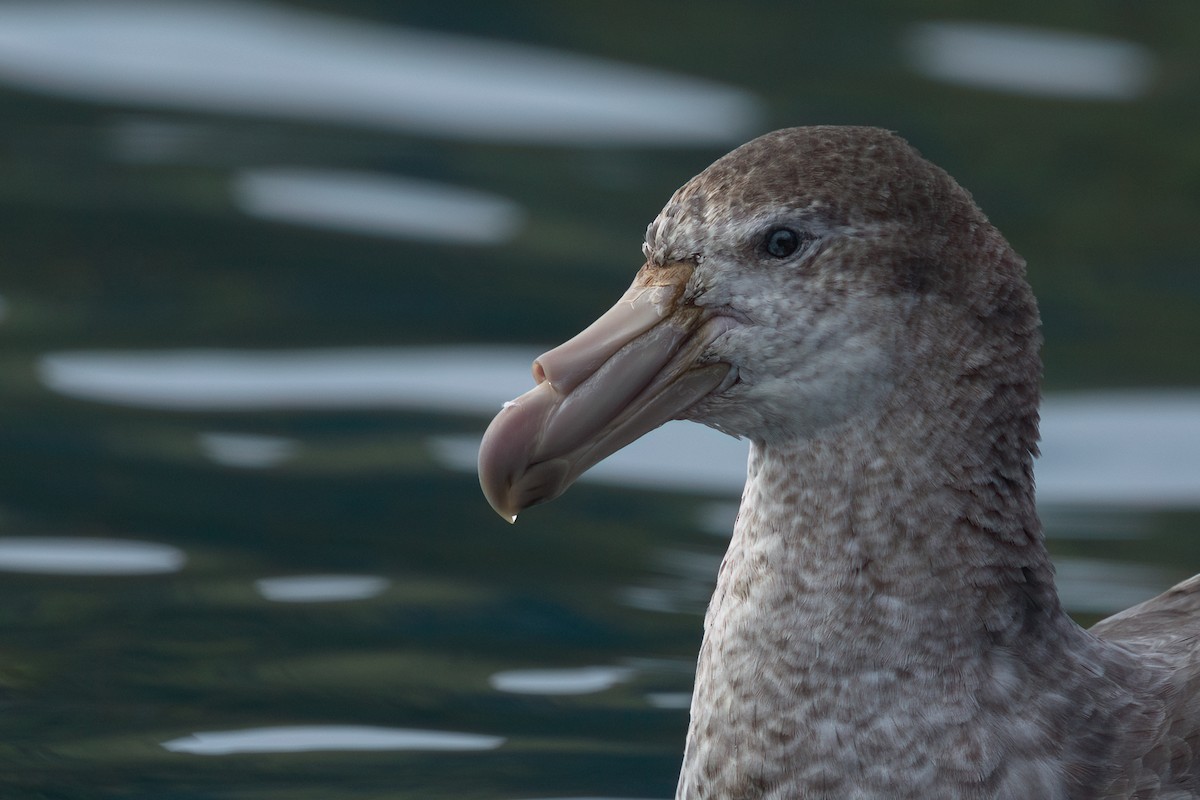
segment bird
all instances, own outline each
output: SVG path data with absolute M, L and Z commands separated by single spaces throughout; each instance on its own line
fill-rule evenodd
M 694 420 L 750 442 L 746 485 L 705 618 L 677 799 L 796 800 L 871 798 L 1070 800 L 1200 798 L 1200 576 L 1084 630 L 1060 603 L 1035 501 L 1042 339 L 1039 313 L 1022 260 L 958 182 L 893 132 L 871 127 L 813 126 L 769 132 L 729 152 L 678 189 L 645 233 L 644 264 L 619 302 L 578 335 L 534 361 L 535 388 L 506 404 L 486 430 L 479 452 L 479 476 L 487 500 L 505 518 L 558 496 L 589 467 L 671 418 Z

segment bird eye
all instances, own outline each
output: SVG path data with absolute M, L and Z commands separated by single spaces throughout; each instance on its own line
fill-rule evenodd
M 800 234 L 789 228 L 780 227 L 770 230 L 767 234 L 764 241 L 765 250 L 771 257 L 783 259 L 792 255 L 801 247 L 802 239 Z

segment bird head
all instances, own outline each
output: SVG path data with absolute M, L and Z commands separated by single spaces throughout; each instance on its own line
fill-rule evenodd
M 866 424 L 902 388 L 919 381 L 926 390 L 964 391 L 961 378 L 996 361 L 1007 329 L 1025 334 L 1020 349 L 1036 336 L 1037 313 L 1023 276 L 1023 264 L 958 183 L 894 134 L 874 128 L 817 127 L 787 129 L 764 135 L 727 154 L 679 189 L 647 230 L 643 265 L 623 298 L 583 332 L 534 361 L 535 389 L 505 405 L 484 436 L 479 457 L 480 482 L 491 505 L 508 520 L 525 507 L 557 497 L 587 468 L 672 418 L 692 419 L 755 441 L 804 441 L 844 424 Z

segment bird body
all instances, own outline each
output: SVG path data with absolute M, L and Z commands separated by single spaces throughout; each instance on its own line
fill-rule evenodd
M 1022 261 L 959 185 L 894 134 L 871 128 L 818 127 L 777 130 L 730 152 L 679 190 L 646 232 L 645 263 L 626 296 L 590 328 L 534 363 L 539 386 L 501 411 L 481 446 L 480 477 L 491 504 L 506 516 L 560 494 L 584 469 L 671 417 L 693 419 L 751 441 L 748 477 L 735 529 L 707 615 L 678 799 L 901 798 L 1161 798 L 1200 798 L 1200 766 L 1192 765 L 1198 725 L 1200 583 L 1190 582 L 1085 632 L 1066 615 L 1059 602 L 1035 504 L 1033 475 L 1041 368 L 1039 319 Z

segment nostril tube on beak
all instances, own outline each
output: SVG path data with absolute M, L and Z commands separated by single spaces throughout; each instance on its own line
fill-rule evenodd
M 618 303 L 587 328 L 570 340 L 538 357 L 532 365 L 533 378 L 539 384 L 549 382 L 555 391 L 565 395 L 569 393 L 630 341 L 657 325 L 670 315 L 673 309 L 671 302 L 678 292 L 670 287 L 634 285 L 625 294 Z

